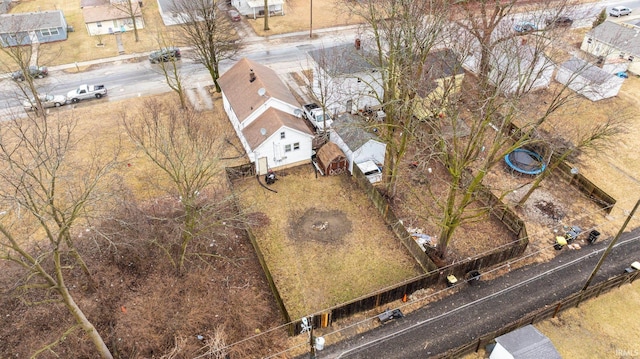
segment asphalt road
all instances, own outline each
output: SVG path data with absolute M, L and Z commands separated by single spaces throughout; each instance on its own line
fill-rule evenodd
M 515 321 L 532 312 L 550 305 L 582 288 L 605 249 L 609 241 L 601 241 L 592 246 L 585 246 L 580 250 L 563 249 L 552 261 L 542 264 L 533 265 L 512 271 L 505 275 L 490 281 L 481 281 L 473 285 L 463 283 L 457 292 L 442 300 L 430 304 L 401 318 L 353 338 L 325 348 L 317 353 L 317 358 L 428 358 L 460 346 Z M 595 284 L 620 273 L 632 262 L 640 259 L 640 228 L 623 235 L 598 272 L 591 285 Z

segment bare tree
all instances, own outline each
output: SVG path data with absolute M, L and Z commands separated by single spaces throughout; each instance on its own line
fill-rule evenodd
M 363 27 L 361 41 L 364 48 L 371 49 L 375 57 L 372 63 L 380 68 L 381 79 L 379 84 L 383 90 L 382 94 L 374 93 L 386 114 L 380 133 L 382 139 L 387 144 L 384 167 L 384 178 L 387 196 L 394 197 L 400 164 L 419 122 L 413 115 L 413 102 L 424 74 L 424 63 L 430 51 L 442 42 L 441 36 L 446 29 L 446 21 L 447 7 L 445 3 L 404 0 L 366 0 L 357 2 L 345 2 L 350 13 L 363 19 L 366 26 Z
M 178 257 L 175 262 L 178 271 L 183 271 L 188 245 L 198 235 L 198 222 L 200 214 L 206 211 L 206 205 L 200 197 L 208 187 L 214 184 L 222 171 L 219 162 L 225 137 L 216 125 L 205 121 L 194 110 L 177 108 L 170 103 L 162 103 L 156 100 L 146 100 L 144 105 L 145 110 L 133 116 L 123 111 L 120 115 L 126 131 L 130 138 L 142 151 L 169 179 L 173 189 L 177 194 L 184 212 L 183 217 L 183 226 Z M 212 205 L 227 206 L 226 202 Z M 218 223 L 225 222 L 223 218 Z
M 118 0 L 116 1 L 111 1 L 111 5 L 120 11 L 128 16 L 134 31 L 135 42 L 139 42 L 138 26 L 136 18 L 142 16 L 142 11 L 140 5 L 141 1 L 129 0 Z
M 195 52 L 197 60 L 203 63 L 208 70 L 215 85 L 216 91 L 221 92 L 217 81 L 220 76 L 219 64 L 223 61 L 231 58 L 239 51 L 239 39 L 233 25 L 213 0 L 178 0 L 173 3 L 173 11 L 178 15 L 181 40 L 185 45 L 192 47 Z
M 458 30 L 452 32 L 455 36 L 448 41 L 450 47 L 455 49 L 462 61 L 475 72 L 475 77 L 466 77 L 462 95 L 464 101 L 451 103 L 444 112 L 444 116 L 432 123 L 438 157 L 449 175 L 446 194 L 435 203 L 440 212 L 437 216 L 440 230 L 436 254 L 441 260 L 446 257 L 447 250 L 454 233 L 463 223 L 480 219 L 488 210 L 483 207 L 471 209 L 471 204 L 476 202 L 475 195 L 482 185 L 486 174 L 509 153 L 517 148 L 534 144 L 539 140 L 533 135 L 557 110 L 577 96 L 568 89 L 568 85 L 556 86 L 547 91 L 544 103 L 539 106 L 535 103 L 533 92 L 548 87 L 555 64 L 546 56 L 553 37 L 551 31 L 535 30 L 523 36 L 513 30 L 513 24 L 507 17 L 514 9 L 515 1 L 499 4 L 489 1 L 462 4 L 465 19 L 458 22 Z M 563 7 L 548 7 L 545 3 L 534 14 L 539 17 L 550 16 L 554 18 Z M 512 130 L 517 127 L 520 131 L 514 136 Z
M 65 279 L 75 266 L 79 266 L 86 275 L 89 287 L 93 287 L 90 270 L 76 249 L 75 238 L 72 234 L 77 225 L 82 224 L 97 207 L 100 197 L 99 187 L 115 163 L 115 158 L 95 152 L 87 156 L 79 156 L 74 152 L 81 139 L 73 135 L 77 123 L 75 119 L 42 115 L 5 121 L 0 129 L 0 176 L 3 184 L 0 188 L 0 199 L 5 209 L 0 224 L 0 259 L 12 262 L 23 268 L 26 274 L 20 285 L 23 300 L 30 302 L 29 294 L 34 294 L 36 303 L 62 302 L 78 324 L 67 330 L 62 337 L 79 328 L 89 337 L 101 358 L 113 358 L 99 333 L 76 302 L 66 283 Z M 38 351 L 51 351 L 57 341 Z

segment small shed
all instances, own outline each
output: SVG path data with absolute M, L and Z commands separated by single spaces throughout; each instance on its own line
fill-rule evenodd
M 343 151 L 333 142 L 328 142 L 320 148 L 317 153 L 317 162 L 322 172 L 326 175 L 337 175 L 346 172 L 348 168 L 348 161 Z
M 540 358 L 551 359 L 561 359 L 561 357 L 551 341 L 543 334 L 530 324 L 510 332 L 496 338 L 496 345 L 490 355 L 490 359 L 536 359 Z
M 556 76 L 557 81 L 568 86 L 572 90 L 584 96 L 592 101 L 596 101 L 612 97 L 617 95 L 624 81 L 624 79 L 610 73 L 581 59 L 574 57 L 559 66 Z

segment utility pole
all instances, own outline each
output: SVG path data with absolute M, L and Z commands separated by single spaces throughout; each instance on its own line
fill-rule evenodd
M 636 203 L 632 210 L 627 217 L 625 221 L 617 234 L 609 244 L 607 248 L 599 260 L 596 266 L 587 280 L 581 292 L 578 302 L 576 304 L 577 308 L 582 300 L 584 293 L 600 268 L 604 261 L 611 251 L 624 231 L 626 227 L 634 215 L 636 211 L 640 205 L 640 198 Z
M 313 10 L 312 12 L 313 6 L 313 0 L 310 0 L 310 30 L 309 35 L 310 33 L 310 38 L 312 38 L 312 18 Z

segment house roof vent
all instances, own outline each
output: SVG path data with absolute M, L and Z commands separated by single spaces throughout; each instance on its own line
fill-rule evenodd
M 250 69 L 250 81 L 251 83 L 255 81 L 256 80 L 256 76 L 253 70 L 254 69 Z

